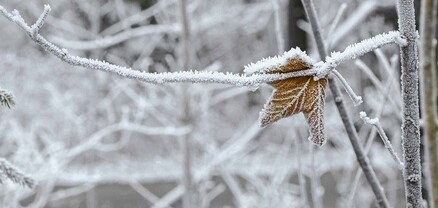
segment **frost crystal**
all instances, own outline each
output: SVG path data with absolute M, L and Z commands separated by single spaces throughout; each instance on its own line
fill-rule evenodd
M 255 73 L 266 73 L 271 72 L 276 69 L 287 63 L 287 61 L 294 59 L 300 60 L 305 63 L 309 66 L 312 66 L 315 62 L 314 60 L 310 58 L 307 54 L 298 47 L 294 48 L 290 50 L 283 53 L 285 54 L 278 56 L 265 58 L 256 62 L 257 63 L 251 63 L 244 67 L 244 73 L 248 74 L 249 75 Z

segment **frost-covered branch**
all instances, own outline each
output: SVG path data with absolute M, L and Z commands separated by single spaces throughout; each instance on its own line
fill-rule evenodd
M 354 62 L 357 67 L 365 74 L 374 85 L 379 92 L 387 99 L 388 99 L 393 108 L 399 111 L 400 112 L 401 111 L 401 107 L 399 103 L 399 101 L 395 100 L 397 96 L 394 96 L 390 93 L 388 93 L 385 87 L 386 87 L 376 76 L 373 72 L 364 62 L 359 59 Z M 388 82 L 391 82 L 390 79 L 394 79 L 392 78 L 394 77 L 388 76 Z M 401 121 L 401 115 L 400 117 L 399 115 L 400 119 Z
M 295 72 L 280 74 L 262 74 L 256 73 L 248 75 L 228 73 L 203 71 L 185 71 L 169 73 L 150 73 L 134 70 L 133 69 L 112 64 L 103 61 L 88 59 L 70 55 L 67 50 L 59 47 L 50 42 L 43 37 L 38 32 L 47 16 L 50 11 L 50 7 L 46 5 L 44 11 L 38 20 L 33 26 L 29 26 L 23 19 L 17 10 L 10 13 L 0 5 L 0 11 L 6 18 L 15 23 L 34 41 L 43 48 L 70 65 L 76 66 L 113 73 L 125 78 L 133 79 L 148 83 L 157 84 L 181 82 L 202 83 L 214 83 L 227 84 L 237 86 L 245 86 L 255 88 L 261 84 L 293 77 L 310 76 L 317 75 L 316 79 L 322 78 L 332 71 L 336 66 L 347 60 L 355 58 L 382 46 L 391 43 L 395 43 L 404 44 L 405 42 L 400 36 L 398 32 L 390 32 L 386 34 L 382 34 L 375 37 L 347 47 L 343 52 L 337 52 L 326 58 L 327 62 L 322 62 L 316 63 L 312 69 Z M 253 63 L 244 68 L 253 67 Z M 280 57 L 286 57 L 287 52 Z M 265 59 L 268 63 L 271 59 Z M 267 63 L 263 61 L 262 65 Z
M 282 25 L 280 11 L 280 1 L 278 0 L 271 0 L 272 5 L 274 10 L 275 22 L 276 35 L 277 43 L 278 54 L 281 54 L 284 50 L 285 52 L 285 45 L 284 43 L 285 41 L 282 28 L 281 25 Z
M 418 208 L 422 207 L 423 198 L 422 197 L 422 182 L 421 171 L 420 144 L 419 109 L 419 96 L 418 92 L 419 78 L 419 68 L 418 63 L 419 61 L 417 47 L 417 41 L 418 35 L 416 29 L 414 4 L 413 0 L 398 0 L 397 6 L 399 17 L 398 21 L 400 34 L 407 40 L 407 45 L 401 46 L 400 48 L 401 60 L 401 69 L 402 73 L 401 77 L 402 99 L 402 110 L 403 114 L 402 125 L 402 134 L 403 152 L 405 159 L 404 179 L 406 192 L 406 201 L 407 207 Z
M 19 12 L 15 10 L 11 13 L 7 12 L 4 8 L 0 6 L 0 12 L 11 21 L 15 23 L 28 34 L 30 38 L 46 50 L 70 65 L 76 66 L 113 73 L 125 78 L 133 79 L 148 83 L 157 84 L 181 82 L 202 83 L 213 83 L 228 84 L 238 86 L 258 87 L 260 84 L 293 77 L 310 76 L 316 73 L 313 69 L 303 71 L 281 74 L 254 74 L 250 76 L 239 74 L 215 72 L 195 71 L 184 71 L 172 73 L 150 73 L 138 71 L 133 69 L 108 63 L 103 61 L 88 59 L 71 55 L 69 54 L 67 50 L 58 47 L 44 38 L 41 34 L 32 35 L 32 28 L 25 23 Z M 48 11 L 50 7 L 46 6 Z
M 401 46 L 405 46 L 407 43 L 405 39 L 403 39 L 397 31 L 390 31 L 390 32 L 378 35 L 368 39 L 366 39 L 358 43 L 353 44 L 349 46 L 342 52 L 332 52 L 330 56 L 326 57 L 325 62 L 318 62 L 315 66 L 318 72 L 314 79 L 320 79 L 326 76 L 340 64 L 346 62 L 346 61 L 355 59 L 383 46 L 388 44 L 395 43 L 399 44 Z
M 35 183 L 33 179 L 29 177 L 24 174 L 17 168 L 13 165 L 3 158 L 0 158 L 0 183 L 2 183 L 5 178 L 10 180 L 15 183 L 32 188 L 34 187 Z
M 438 146 L 437 142 L 438 136 L 438 123 L 435 122 L 438 117 L 437 114 L 437 84 L 436 43 L 436 39 L 437 30 L 436 26 L 437 22 L 437 16 L 438 0 L 421 0 L 420 31 L 420 73 L 421 111 L 422 119 L 424 122 L 424 129 L 423 140 L 427 148 L 424 152 L 427 163 L 426 167 L 423 168 L 423 173 L 429 177 L 431 182 L 422 184 L 427 184 L 428 193 L 432 193 L 427 198 L 432 207 L 438 207 Z
M 336 81 L 333 76 L 329 76 L 329 86 L 334 98 L 336 106 L 343 122 L 345 129 L 353 148 L 360 166 L 368 182 L 371 187 L 373 192 L 380 207 L 390 207 L 388 200 L 384 194 L 383 189 L 372 167 L 366 154 L 365 154 L 362 146 L 359 142 L 359 137 L 352 120 L 346 109 L 342 95 Z M 302 0 L 308 19 L 311 24 L 314 37 L 315 41 L 317 45 L 319 54 L 321 58 L 326 57 L 327 52 L 325 47 L 324 42 L 320 34 L 320 28 L 314 5 L 312 0 Z M 355 51 L 364 51 L 362 50 L 352 50 Z M 338 56 L 339 58 L 344 56 Z
M 332 72 L 338 79 L 343 85 L 346 90 L 347 93 L 353 102 L 355 106 L 356 106 L 360 105 L 363 101 L 361 96 L 356 95 L 356 94 L 351 87 L 347 82 L 343 76 L 336 70 L 333 70 Z
M 347 206 L 345 207 L 353 207 L 353 204 L 356 193 L 358 186 L 362 173 L 361 169 L 357 170 L 351 186 L 349 195 L 347 202 Z M 367 139 L 366 143 L 364 148 L 365 154 L 368 154 L 370 150 L 377 132 L 376 128 L 372 128 Z M 384 109 L 387 104 L 389 97 L 383 97 L 383 100 L 378 107 L 374 109 L 376 117 L 380 117 L 382 114 Z M 389 79 L 383 89 L 382 94 L 389 94 L 394 87 L 395 86 L 393 86 L 396 81 L 393 79 Z M 391 70 L 392 73 L 387 76 L 392 77 L 395 72 L 395 70 Z
M 55 36 L 49 38 L 55 43 L 59 44 L 64 47 L 72 49 L 83 50 L 90 50 L 102 48 L 107 48 L 121 43 L 130 39 L 135 38 L 141 37 L 146 35 L 157 34 L 172 34 L 180 32 L 180 28 L 176 25 L 148 25 L 124 31 L 112 36 L 104 37 L 93 40 L 82 41 L 74 40 L 67 40 L 63 38 Z
M 383 128 L 380 123 L 379 119 L 377 118 L 372 119 L 368 117 L 366 113 L 362 111 L 361 113 L 360 111 L 360 118 L 367 124 L 375 126 L 375 127 L 381 138 L 385 146 L 388 150 L 394 160 L 397 164 L 400 170 L 403 170 L 404 166 L 403 162 L 401 161 L 395 152 Z
M 341 18 L 345 12 L 347 7 L 347 3 L 343 3 L 339 8 L 337 13 L 332 23 L 331 24 L 329 31 L 327 35 L 328 43 L 329 44 L 328 48 L 332 48 L 329 46 L 333 45 L 331 44 L 333 37 L 333 33 L 336 28 L 338 25 Z
M 0 88 L 0 105 L 4 106 L 8 106 L 6 107 L 11 108 L 11 106 L 15 105 L 14 95 L 10 91 Z
M 44 10 L 42 14 L 40 16 L 35 23 L 35 24 L 32 25 L 30 29 L 31 29 L 31 34 L 32 36 L 36 36 L 39 32 L 39 31 L 42 27 L 43 26 L 48 15 L 51 10 L 50 6 L 48 5 L 44 5 Z

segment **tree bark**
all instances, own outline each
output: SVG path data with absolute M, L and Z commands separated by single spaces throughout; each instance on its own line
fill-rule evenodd
M 184 187 L 183 202 L 183 208 L 192 208 L 194 200 L 193 191 L 193 178 L 191 170 L 192 163 L 191 152 L 191 134 L 186 134 L 188 135 L 183 136 L 182 146 L 183 152 L 183 183 Z M 191 65 L 190 48 L 189 50 L 190 40 L 190 25 L 187 12 L 187 0 L 180 0 L 180 4 L 181 22 L 183 28 L 181 37 L 182 41 L 182 61 L 185 69 L 189 69 Z M 191 94 L 188 90 L 188 86 L 185 86 L 185 89 L 183 89 L 184 98 L 184 109 L 185 113 L 182 119 L 183 123 L 187 124 L 192 122 L 191 111 L 191 107 L 190 100 Z
M 438 207 L 438 162 L 437 127 L 435 121 L 437 117 L 436 110 L 436 87 L 437 89 L 436 80 L 436 57 L 434 44 L 434 40 L 436 36 L 436 20 L 437 12 L 436 10 L 438 2 L 437 0 L 422 0 L 421 8 L 420 27 L 420 32 L 421 36 L 420 43 L 420 63 L 421 77 L 420 87 L 421 93 L 421 110 L 424 123 L 424 135 L 423 135 L 426 146 L 425 151 L 425 158 L 428 169 L 426 169 L 429 183 L 427 184 L 431 199 L 429 199 L 429 207 Z M 430 189 L 430 181 L 432 185 Z
M 400 34 L 407 40 L 407 46 L 400 46 L 402 75 L 401 80 L 403 105 L 402 110 L 403 110 L 402 133 L 403 151 L 405 158 L 404 180 L 405 184 L 406 202 L 407 207 L 418 208 L 422 207 L 422 196 L 420 149 L 419 107 L 418 85 L 419 79 L 419 73 L 417 45 L 417 35 L 416 30 L 414 4 L 413 0 L 398 0 L 397 8 L 398 8 L 399 19 L 398 21 Z

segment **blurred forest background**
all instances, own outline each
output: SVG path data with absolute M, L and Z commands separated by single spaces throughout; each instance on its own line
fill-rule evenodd
M 290 207 L 375 207 L 375 198 L 366 181 L 360 174 L 359 167 L 330 93 L 327 94 L 325 115 L 328 143 L 316 150 L 308 139 L 308 127 L 302 115 L 287 118 L 265 128 L 260 128 L 258 122 L 259 112 L 272 91 L 270 86 L 264 85 L 256 91 L 216 84 L 177 84 L 155 85 L 120 78 L 110 74 L 73 67 L 51 56 L 34 43 L 12 23 L 0 17 L 0 86 L 15 93 L 17 105 L 11 109 L 0 108 L 0 156 L 6 158 L 38 181 L 35 189 L 27 189 L 8 182 L 0 187 L 0 207 L 81 207 L 92 208 L 181 207 L 184 193 L 184 177 L 187 181 L 187 160 L 183 152 L 184 140 L 190 140 L 190 160 L 192 207 L 198 208 L 209 207 Z M 179 0 L 2 0 L 1 4 L 9 10 L 18 9 L 27 22 L 34 22 L 41 13 L 44 4 L 51 4 L 52 11 L 40 33 L 49 40 L 77 55 L 151 72 L 171 72 L 185 70 L 181 37 L 181 20 Z M 190 67 L 199 70 L 241 73 L 246 64 L 297 46 L 317 60 L 317 52 L 309 34 L 310 28 L 300 1 L 290 0 L 187 0 L 190 29 Z M 360 110 L 379 118 L 397 153 L 401 156 L 401 111 L 399 49 L 395 44 L 377 50 L 357 60 L 341 65 L 338 69 L 365 102 L 356 108 L 348 99 L 347 103 L 356 128 L 391 204 L 395 207 L 404 207 L 403 179 L 399 170 L 373 128 L 359 118 Z M 348 45 L 381 33 L 397 29 L 396 1 L 391 0 L 315 0 L 323 35 L 331 51 L 341 51 Z M 280 32 L 275 25 L 276 10 L 279 16 Z M 334 25 L 337 14 L 343 13 L 338 24 Z M 284 42 L 278 42 L 278 35 L 284 37 Z

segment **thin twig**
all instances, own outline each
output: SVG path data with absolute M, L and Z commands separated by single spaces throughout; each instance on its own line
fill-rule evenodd
M 383 192 L 383 188 L 378 180 L 376 175 L 370 164 L 369 160 L 367 156 L 364 152 L 359 140 L 356 130 L 350 117 L 347 112 L 341 93 L 337 84 L 333 77 L 329 75 L 329 85 L 335 101 L 338 110 L 345 127 L 348 136 L 352 145 L 358 161 L 372 189 L 378 203 L 380 207 L 390 207 L 387 199 Z M 320 29 L 315 9 L 312 0 L 302 0 L 308 19 L 311 24 L 314 35 L 315 41 L 317 45 L 320 57 L 326 57 L 326 49 L 322 38 L 320 34 Z
M 349 60 L 355 59 L 359 57 L 364 55 L 369 52 L 391 43 L 396 43 L 404 47 L 407 43 L 405 39 L 401 37 L 399 33 L 395 31 L 391 31 L 384 34 L 377 35 L 371 38 L 363 40 L 361 42 L 350 45 L 346 48 L 345 48 L 343 52 L 332 52 L 330 57 L 326 57 L 326 53 L 324 53 L 325 57 L 325 62 L 319 62 L 314 66 L 318 69 L 318 73 L 315 77 L 315 79 L 319 79 L 323 78 L 333 70 L 341 63 L 343 63 Z
M 183 175 L 182 179 L 184 187 L 183 202 L 183 208 L 189 208 L 198 206 L 194 204 L 195 192 L 193 180 L 191 151 L 192 147 L 192 135 L 188 134 L 181 138 L 183 145 L 182 144 L 183 150 Z M 182 31 L 181 37 L 182 41 L 182 60 L 184 68 L 187 69 L 191 67 L 191 52 L 189 46 L 191 42 L 191 31 L 190 24 L 187 12 L 187 0 L 180 0 L 180 12 Z M 184 95 L 183 98 L 184 102 L 182 107 L 184 108 L 184 114 L 181 120 L 187 124 L 195 121 L 192 120 L 193 116 L 191 101 L 192 93 L 187 87 L 182 89 Z
M 395 100 L 393 95 L 387 91 L 385 87 L 372 71 L 364 62 L 359 59 L 354 62 L 357 67 L 367 76 L 374 85 L 379 92 L 386 98 L 388 99 L 393 108 L 394 108 L 400 112 L 401 108 L 397 101 Z M 388 81 L 389 81 L 394 78 L 388 76 Z M 401 120 L 401 115 L 400 118 Z
M 330 63 L 321 62 L 317 63 L 313 68 L 306 70 L 295 72 L 280 74 L 260 74 L 256 73 L 249 75 L 217 72 L 197 71 L 185 71 L 169 73 L 149 73 L 140 71 L 125 67 L 115 65 L 101 61 L 88 59 L 70 55 L 66 49 L 60 48 L 47 40 L 39 34 L 33 35 L 31 27 L 26 24 L 18 11 L 15 10 L 11 13 L 8 12 L 0 5 L 0 12 L 9 20 L 16 23 L 34 41 L 43 48 L 65 62 L 71 65 L 76 66 L 113 73 L 125 78 L 138 80 L 147 83 L 157 84 L 181 82 L 202 83 L 214 83 L 227 84 L 237 86 L 246 86 L 252 89 L 257 88 L 260 84 L 294 77 L 311 76 L 318 74 L 315 78 L 319 78 L 326 75 L 338 65 L 346 60 L 353 59 L 366 53 L 374 49 L 390 43 L 396 43 L 400 44 L 404 42 L 397 32 L 391 32 L 384 34 L 365 40 L 360 43 L 350 46 L 343 52 L 334 53 L 332 57 L 327 57 Z M 51 8 L 47 7 L 42 16 L 44 16 Z M 376 47 L 363 47 L 367 44 L 370 44 Z
M 309 145 L 310 149 L 309 153 L 311 156 L 311 191 L 312 203 L 314 208 L 322 208 L 322 201 L 319 190 L 320 190 L 320 186 L 319 177 L 316 164 L 316 155 L 317 147 L 313 144 L 312 143 Z
M 377 118 L 372 119 L 368 117 L 366 113 L 362 111 L 361 113 L 360 111 L 360 118 L 367 124 L 375 126 L 375 127 L 381 138 L 385 146 L 388 150 L 394 160 L 397 164 L 400 170 L 403 170 L 404 166 L 403 162 L 401 161 L 395 152 L 383 128 L 380 123 L 379 119 Z
M 346 207 L 353 207 L 353 204 L 355 195 L 362 173 L 361 169 L 358 169 L 353 180 L 350 190 L 350 194 L 348 198 L 347 205 Z M 366 154 L 368 154 L 372 146 L 373 141 L 376 135 L 377 131 L 375 128 L 372 128 L 366 141 L 365 148 L 364 147 L 365 153 Z M 379 107 L 374 111 L 376 111 L 375 116 L 380 117 L 383 112 L 385 106 L 389 99 L 388 97 L 383 97 L 383 101 L 381 102 Z M 396 80 L 392 79 L 389 79 L 384 88 L 386 90 L 385 91 L 381 93 L 386 94 L 387 94 L 391 91 Z M 390 75 L 389 73 L 389 77 L 392 77 L 395 72 L 395 70 L 394 69 Z
M 333 33 L 336 28 L 338 25 L 341 18 L 345 12 L 345 11 L 347 7 L 347 3 L 342 3 L 338 10 L 336 15 L 332 23 L 331 24 L 329 31 L 327 35 L 328 40 L 327 41 L 329 46 L 327 47 L 330 49 L 332 45 Z
M 6 160 L 7 159 L 0 158 L 0 183 L 2 183 L 5 178 L 10 180 L 15 183 L 19 184 L 23 186 L 27 186 L 29 188 L 33 188 L 35 185 L 35 180 L 31 178 L 22 173 L 20 170 Z
M 271 2 L 273 6 L 275 19 L 275 23 L 276 35 L 277 42 L 278 54 L 280 54 L 284 52 L 285 50 L 285 44 L 283 32 L 281 25 L 282 25 L 280 14 L 280 4 L 279 0 L 271 0 Z
M 354 106 L 356 106 L 360 105 L 363 101 L 361 96 L 356 95 L 356 94 L 348 83 L 345 79 L 337 70 L 333 70 L 332 72 L 341 83 L 349 96 L 353 102 Z
M 305 208 L 309 207 L 308 204 L 309 203 L 307 195 L 307 189 L 306 180 L 303 173 L 303 169 L 302 160 L 301 156 L 303 155 L 302 149 L 303 145 L 300 137 L 296 136 L 295 139 L 295 150 L 297 155 L 296 160 L 296 161 L 298 164 L 298 179 L 300 187 L 300 197 L 304 207 L 305 205 Z

